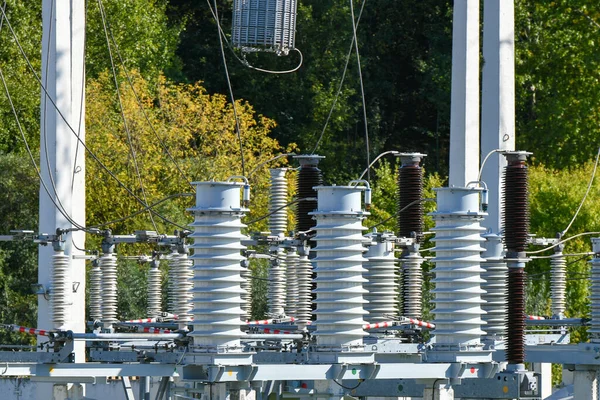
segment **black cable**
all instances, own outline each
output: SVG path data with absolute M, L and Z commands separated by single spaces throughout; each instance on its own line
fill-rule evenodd
M 245 223 L 248 226 L 260 221 L 270 216 L 283 209 L 299 202 L 306 201 L 315 201 L 315 198 L 312 198 L 308 197 L 310 198 L 305 198 L 297 199 L 268 213 L 268 214 L 262 216 L 249 222 Z
M 369 229 L 375 228 L 379 226 L 384 224 L 390 220 L 396 217 L 398 213 L 402 212 L 411 207 L 417 204 L 424 202 L 435 202 L 435 199 L 431 198 L 427 198 L 423 199 L 415 200 L 404 207 L 395 214 L 394 214 L 388 218 L 370 227 Z
M 98 0 L 98 4 L 106 40 L 111 67 L 114 80 L 116 93 L 119 106 L 119 110 L 123 121 L 124 130 L 126 134 L 135 172 L 138 179 L 139 186 L 145 203 L 148 202 L 145 189 L 143 183 L 140 172 L 136 154 L 128 123 L 125 115 L 124 108 L 120 92 L 120 88 L 111 46 L 106 23 L 104 9 L 101 0 Z M 151 212 L 149 212 L 150 219 L 155 231 L 159 231 L 157 227 Z
M 53 99 L 48 92 L 26 54 L 14 30 L 3 9 L 0 9 L 4 18 L 19 49 L 21 54 L 26 62 L 30 71 L 33 75 L 40 87 L 52 104 L 61 118 L 69 129 L 77 138 L 77 140 L 84 148 L 99 166 L 107 172 L 112 179 L 113 179 L 130 195 L 143 206 L 147 207 L 147 204 L 141 199 L 118 178 L 97 156 L 85 143 L 77 134 Z M 187 229 L 171 221 L 154 210 L 150 209 L 153 214 L 165 222 L 180 228 Z
M 151 122 L 139 96 L 135 89 L 130 73 L 126 66 L 111 28 L 111 26 L 105 11 L 103 7 L 104 13 L 104 18 L 106 22 L 105 26 L 111 38 L 115 48 L 115 51 L 118 57 L 130 87 L 135 97 L 139 107 L 148 125 L 169 159 L 174 165 L 182 177 L 193 189 L 195 192 L 195 187 L 182 170 Z
M 356 386 L 352 387 L 348 387 L 338 382 L 334 379 L 332 379 L 333 382 L 344 389 L 348 390 L 352 390 L 356 389 L 362 384 L 364 380 L 359 379 L 359 383 Z
M 246 171 L 244 153 L 244 149 L 243 142 L 241 136 L 241 131 L 238 113 L 237 112 L 237 108 L 231 82 L 226 58 L 220 28 L 220 23 L 217 23 L 219 40 L 224 68 L 230 96 L 231 97 L 232 107 L 234 115 L 236 131 L 240 147 L 240 152 L 242 172 L 242 176 L 246 176 Z M 214 0 L 215 10 L 214 9 L 216 21 L 218 21 L 218 17 L 217 0 Z
M 444 378 L 439 378 L 435 380 L 434 381 L 432 387 L 432 400 L 435 400 L 435 386 L 438 381 L 441 381 L 446 379 Z

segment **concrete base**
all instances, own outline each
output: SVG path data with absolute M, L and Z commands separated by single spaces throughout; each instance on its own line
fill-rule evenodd
M 574 400 L 598 400 L 598 388 L 597 371 L 591 370 L 576 371 L 574 373 Z
M 452 387 L 447 384 L 447 382 L 443 382 L 439 383 L 435 383 L 430 387 L 426 388 L 423 393 L 423 399 L 442 400 L 454 400 L 454 391 Z

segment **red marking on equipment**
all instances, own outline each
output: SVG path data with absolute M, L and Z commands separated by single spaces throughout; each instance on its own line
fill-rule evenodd
M 471 367 L 470 370 L 470 371 L 473 375 L 476 371 L 474 367 Z

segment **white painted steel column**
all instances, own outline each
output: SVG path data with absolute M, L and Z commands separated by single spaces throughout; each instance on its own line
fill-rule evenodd
M 77 132 L 83 141 L 85 136 L 84 114 L 84 56 L 85 2 L 72 0 L 68 1 L 43 0 L 42 79 L 50 96 L 71 127 Z M 41 153 L 40 167 L 42 176 L 55 201 L 60 201 L 65 212 L 80 225 L 85 225 L 85 172 L 84 151 L 77 138 L 42 91 L 41 102 Z M 81 254 L 73 245 L 84 248 L 85 234 L 80 232 L 65 234 L 65 254 L 70 257 L 67 278 L 70 287 L 74 281 L 78 283 L 77 293 L 70 293 L 68 318 L 62 326 L 52 325 L 49 303 L 43 296 L 38 296 L 38 327 L 45 329 L 56 327 L 81 332 L 85 332 L 85 260 L 73 260 L 71 256 Z M 43 188 L 40 187 L 39 233 L 53 234 L 57 228 L 67 229 L 73 225 L 60 213 Z M 46 287 L 50 284 L 53 251 L 52 246 L 40 247 L 38 282 Z M 85 362 L 85 342 L 75 343 L 75 362 Z
M 479 72 L 480 57 L 479 36 L 479 0 L 454 0 L 452 67 L 451 123 L 450 140 L 450 167 L 449 186 L 465 187 L 467 183 L 477 179 L 479 164 Z
M 481 155 L 482 159 L 490 152 L 497 149 L 511 151 L 515 151 L 515 81 L 514 28 L 514 2 L 502 0 L 484 0 L 484 14 L 483 53 L 484 61 L 482 73 L 482 105 L 481 128 Z M 498 233 L 501 229 L 501 181 L 506 164 L 506 158 L 499 155 L 492 155 L 488 160 L 482 172 L 482 179 L 487 183 L 489 190 L 489 201 L 488 214 L 482 225 L 487 228 L 493 233 Z

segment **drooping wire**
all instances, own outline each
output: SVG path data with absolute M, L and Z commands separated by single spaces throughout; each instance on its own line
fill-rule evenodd
M 182 170 L 177 162 L 151 122 L 143 104 L 133 84 L 131 76 L 122 56 L 117 42 L 112 31 L 111 26 L 101 0 L 98 1 L 103 7 L 106 24 L 105 26 L 112 41 L 114 48 L 127 79 L 129 85 L 136 99 L 138 106 L 142 113 L 148 125 L 161 146 L 163 150 L 175 167 L 185 182 L 189 184 L 195 192 L 195 186 L 191 184 L 190 180 Z
M 58 114 L 72 133 L 76 136 L 78 141 L 86 151 L 98 165 L 130 195 L 143 206 L 147 206 L 147 204 L 140 198 L 119 179 L 98 157 L 85 143 L 77 134 L 56 103 L 56 102 L 48 92 L 24 50 L 13 27 L 4 10 L 0 8 L 0 11 L 13 37 L 22 57 L 23 57 L 30 71 L 43 92 L 56 110 Z M 185 229 L 187 229 L 171 221 L 154 210 L 150 209 L 153 214 L 167 223 Z
M 222 59 L 231 100 L 234 114 L 236 131 L 239 142 L 240 148 L 240 153 L 242 172 L 242 176 L 245 176 L 246 172 L 243 141 L 242 141 L 240 124 L 234 95 L 230 78 L 227 61 L 224 49 L 223 40 L 221 33 L 220 23 L 217 23 L 218 29 L 219 42 L 220 46 Z M 214 7 L 215 5 L 214 14 L 216 20 L 219 20 L 217 5 L 217 0 L 214 0 Z
M 362 180 L 364 176 L 376 162 L 384 156 L 389 154 L 393 154 L 395 155 L 400 154 L 400 152 L 392 150 L 393 151 L 387 151 L 382 153 L 376 157 L 362 173 L 358 179 L 358 180 Z
M 285 208 L 300 202 L 305 201 L 314 201 L 317 199 L 308 197 L 309 198 L 304 198 L 293 200 L 295 201 L 290 202 L 285 205 L 273 210 L 267 214 L 257 218 L 253 220 L 246 223 L 245 224 L 249 226 L 266 218 L 267 218 L 272 215 Z
M 368 228 L 370 229 L 375 228 L 384 224 L 390 220 L 397 217 L 397 214 L 404 211 L 413 206 L 420 203 L 429 202 L 433 202 L 437 201 L 433 198 L 427 198 L 423 199 L 419 199 L 412 202 L 408 204 L 397 212 L 388 218 Z
M 478 177 L 478 181 L 481 181 L 482 173 L 485 165 L 488 160 L 494 153 L 500 152 L 504 151 L 501 149 L 494 149 L 487 154 L 483 160 L 483 161 L 479 170 Z
M 355 44 L 355 49 L 356 53 L 358 70 L 360 85 L 363 110 L 364 125 L 365 131 L 365 140 L 367 160 L 366 164 L 367 166 L 367 181 L 370 181 L 370 168 L 368 167 L 370 164 L 370 150 L 369 137 L 368 126 L 367 111 L 366 102 L 362 72 L 362 67 L 360 57 L 359 47 L 357 37 L 357 27 L 354 12 L 354 7 L 353 0 L 350 0 L 350 6 L 354 40 Z M 363 0 L 363 4 L 367 1 Z
M 269 159 L 259 164 L 250 171 L 247 177 L 249 180 L 253 174 L 261 167 L 271 162 L 284 157 L 295 155 L 295 153 L 291 152 L 293 153 L 284 153 Z
M 533 251 L 529 251 L 525 253 L 527 254 L 538 254 L 554 248 L 565 242 L 569 241 L 578 237 L 584 236 L 595 235 L 600 234 L 600 232 L 582 232 L 584 233 L 577 234 L 568 238 L 561 240 L 554 244 L 550 246 L 543 249 Z
M 353 35 L 348 53 L 346 57 L 345 64 L 338 88 L 324 125 L 324 126 L 318 139 L 310 154 L 314 154 L 320 145 L 326 131 L 342 90 L 348 68 L 350 60 L 354 47 L 355 40 L 355 36 Z M 364 0 L 361 7 L 355 27 L 358 28 L 364 7 L 366 3 L 366 0 Z
M 106 18 L 101 0 L 98 0 L 99 9 L 106 40 L 109 57 L 114 80 L 116 93 L 120 112 L 123 122 L 124 129 L 132 158 L 134 168 L 145 204 L 148 202 L 143 182 L 141 176 L 136 154 L 134 147 L 132 138 L 127 119 L 125 115 L 124 108 L 120 92 L 120 87 L 119 83 L 108 32 L 106 24 Z M 153 217 L 152 212 L 149 211 L 149 216 L 155 231 L 159 231 Z
M 570 228 L 574 222 L 583 206 L 592 187 L 595 177 L 600 157 L 600 147 L 597 154 L 592 174 L 590 179 L 585 193 L 576 211 L 568 225 L 561 233 L 561 236 L 564 236 Z
M 209 0 L 206 0 L 209 8 L 214 19 L 218 27 L 220 35 L 225 42 L 235 58 L 243 65 L 248 68 L 261 72 L 272 74 L 287 74 L 292 73 L 298 71 L 303 64 L 303 55 L 301 51 L 297 48 L 291 49 L 299 54 L 300 58 L 299 62 L 297 66 L 291 69 L 287 70 L 269 70 L 256 67 L 250 64 L 245 57 L 241 58 L 236 53 L 234 48 L 229 41 L 221 26 L 219 19 L 216 12 L 216 3 L 215 6 L 215 10 Z

